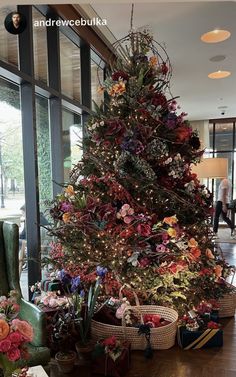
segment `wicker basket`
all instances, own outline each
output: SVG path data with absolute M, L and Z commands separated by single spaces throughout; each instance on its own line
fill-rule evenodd
M 230 284 L 229 285 L 231 286 L 232 290 L 231 292 L 226 294 L 221 298 L 217 300 L 219 304 L 220 309 L 219 310 L 219 318 L 232 317 L 235 315 L 236 303 L 236 287 L 235 287 Z
M 178 313 L 174 310 L 170 308 L 160 306 L 145 305 L 141 306 L 132 306 L 131 309 L 139 312 L 142 314 L 159 314 L 163 318 L 171 323 L 165 326 L 157 328 L 152 328 L 150 341 L 153 349 L 168 349 L 174 346 L 177 328 Z M 122 326 L 116 326 L 104 324 L 96 321 L 92 319 L 91 330 L 92 338 L 95 340 L 103 339 L 111 336 L 115 336 L 116 338 L 121 340 L 125 340 L 131 343 L 131 349 L 136 350 L 144 350 L 146 346 L 146 341 L 143 335 L 138 335 L 138 328 L 125 326 L 124 317 L 122 320 Z

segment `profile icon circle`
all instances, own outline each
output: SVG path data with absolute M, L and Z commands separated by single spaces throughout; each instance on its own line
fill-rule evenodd
M 9 13 L 6 17 L 4 23 L 6 29 L 9 33 L 17 35 L 17 34 L 21 34 L 26 28 L 27 24 L 26 17 L 21 13 L 17 11 L 16 11 Z

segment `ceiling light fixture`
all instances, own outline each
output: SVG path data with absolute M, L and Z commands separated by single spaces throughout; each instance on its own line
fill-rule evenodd
M 218 71 L 210 73 L 209 75 L 208 73 L 208 77 L 212 79 L 220 79 L 225 78 L 231 75 L 231 72 L 229 71 L 224 71 L 218 70 Z
M 231 33 L 227 30 L 226 30 L 217 29 L 210 31 L 206 33 L 201 36 L 201 40 L 206 43 L 216 43 L 221 42 L 227 39 L 231 36 Z

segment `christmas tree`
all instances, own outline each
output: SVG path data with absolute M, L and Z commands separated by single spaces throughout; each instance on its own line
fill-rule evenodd
M 219 258 L 212 242 L 209 219 L 212 213 L 212 195 L 191 171 L 191 165 L 199 162 L 203 153 L 197 133 L 192 129 L 183 112 L 178 115 L 178 107 L 175 99 L 167 97 L 171 72 L 171 66 L 165 51 L 156 43 L 148 32 L 142 32 L 132 32 L 117 45 L 118 56 L 100 90 L 104 90 L 106 101 L 100 107 L 96 106 L 96 113 L 91 116 L 86 128 L 83 159 L 73 169 L 69 183 L 53 202 L 50 212 L 54 222 L 50 232 L 57 239 L 52 246 L 51 261 L 57 268 L 62 269 L 72 277 L 79 276 L 84 285 L 95 280 L 98 275 L 103 279 L 104 292 L 107 296 L 116 295 L 123 284 L 127 283 L 137 292 L 142 302 L 176 306 L 182 311 L 192 306 L 202 300 L 221 296 L 227 289 L 225 280 L 231 269 Z M 164 52 L 165 58 L 161 57 L 160 51 Z

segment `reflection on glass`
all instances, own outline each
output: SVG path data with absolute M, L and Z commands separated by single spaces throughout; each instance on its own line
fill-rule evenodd
M 233 123 L 216 123 L 215 126 L 215 150 L 221 151 L 228 150 L 232 150 L 233 146 Z
M 18 67 L 18 36 L 16 35 L 11 34 L 7 32 L 4 25 L 4 21 L 7 15 L 13 11 L 17 11 L 16 7 L 5 6 L 5 7 L 0 8 L 0 60 L 10 63 Z
M 34 58 L 34 62 L 35 78 L 47 84 L 48 71 L 47 70 L 47 39 L 46 28 L 43 26 L 37 26 L 33 27 L 33 36 Z M 46 19 L 42 14 L 33 7 L 32 9 L 33 25 L 35 21 L 38 21 L 37 25 L 40 25 L 40 21 L 43 20 L 45 21 Z
M 73 165 L 77 163 L 82 157 L 82 152 L 83 152 L 81 148 L 83 133 L 82 134 L 81 116 L 65 109 L 64 108 L 62 113 L 63 135 L 64 157 L 64 180 L 68 182 L 70 172 L 73 167 Z
M 20 100 L 19 87 L 0 78 L 0 209 L 0 221 L 6 220 L 17 224 L 19 227 L 20 238 L 19 257 L 21 269 L 21 286 L 23 295 L 26 299 L 28 296 L 28 285 L 27 270 L 23 269 L 27 266 L 26 241 L 24 232 L 25 224 L 25 212 L 21 209 L 25 203 L 24 180 L 23 158 L 21 117 Z
M 80 73 L 81 75 L 80 68 L 80 48 L 77 46 L 62 33 L 60 31 L 60 55 L 61 77 L 61 85 L 62 93 L 67 96 L 73 99 L 80 101 L 80 96 L 81 80 Z
M 100 90 L 99 90 L 103 83 L 104 79 L 104 72 L 102 68 L 100 67 L 91 59 L 91 88 L 92 100 L 93 101 L 98 105 L 100 105 L 104 98 L 104 95 L 102 91 Z M 94 103 L 92 102 L 92 109 L 94 109 Z
M 49 237 L 45 228 L 43 227 L 49 224 L 48 214 L 46 210 L 48 206 L 47 201 L 51 200 L 53 196 L 52 192 L 51 163 L 51 155 L 50 148 L 51 150 L 50 135 L 49 117 L 48 104 L 48 100 L 45 98 L 38 95 L 36 97 L 36 118 L 37 138 L 38 172 L 39 196 L 40 226 L 41 246 L 41 254 L 42 258 L 48 255 L 50 247 L 51 238 Z
M 39 188 L 40 210 L 44 211 L 45 207 L 45 201 L 52 199 L 52 191 L 51 164 L 50 141 L 50 133 L 48 111 L 48 100 L 45 98 L 38 95 L 36 97 L 36 116 L 37 138 L 38 166 Z

